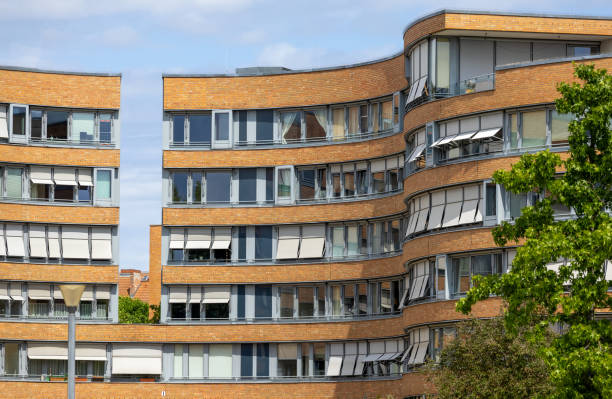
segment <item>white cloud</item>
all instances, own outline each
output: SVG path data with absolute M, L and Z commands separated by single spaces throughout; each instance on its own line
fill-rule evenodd
M 283 66 L 291 68 L 307 68 L 315 66 L 319 66 L 332 55 L 329 50 L 321 48 L 298 48 L 286 42 L 281 42 L 264 47 L 257 59 L 258 65 L 263 66 Z
M 130 26 L 117 26 L 115 27 L 109 28 L 98 33 L 94 33 L 87 36 L 87 40 L 112 47 L 129 47 L 138 44 L 141 39 L 139 32 Z

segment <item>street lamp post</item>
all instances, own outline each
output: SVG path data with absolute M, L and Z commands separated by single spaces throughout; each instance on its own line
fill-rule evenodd
M 68 311 L 68 399 L 75 399 L 75 343 L 76 337 L 75 314 L 76 309 L 78 306 L 85 287 L 85 285 L 70 284 L 59 285 Z

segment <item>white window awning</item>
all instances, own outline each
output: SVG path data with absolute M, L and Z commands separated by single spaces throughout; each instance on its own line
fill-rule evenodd
M 212 229 L 209 227 L 204 227 L 202 228 L 189 228 L 187 234 L 187 238 L 186 249 L 209 249 L 212 241 Z
M 476 213 L 478 206 L 478 200 L 468 200 L 464 201 L 462 210 L 461 215 L 459 220 L 459 224 L 466 224 L 475 222 Z
M 212 244 L 211 249 L 229 249 L 231 244 L 231 227 L 215 227 L 214 232 L 214 240 Z
M 36 300 L 51 300 L 50 284 L 46 284 L 30 283 L 28 286 L 28 298 Z
M 30 257 L 38 257 L 43 258 L 47 257 L 47 248 L 45 236 L 45 226 L 37 225 L 30 225 L 29 230 L 29 239 L 30 253 Z
M 424 144 L 419 144 L 412 153 L 409 159 L 409 162 L 413 162 L 418 158 L 419 158 L 425 149 L 426 145 Z
M 379 361 L 386 361 L 393 360 L 401 356 L 403 352 L 389 352 L 391 353 L 386 353 L 381 356 L 378 360 Z
M 21 283 L 12 282 L 10 285 L 9 294 L 12 300 L 19 301 L 24 301 L 24 297 L 22 295 L 22 287 Z
M 458 135 L 453 135 L 451 136 L 447 136 L 438 142 L 438 143 L 435 145 L 439 147 L 440 146 L 448 144 L 454 140 L 454 138 Z
M 478 131 L 472 138 L 472 140 L 483 139 L 492 137 L 497 135 L 502 129 L 501 126 L 500 128 L 496 128 L 483 130 Z
M 190 292 L 189 303 L 200 303 L 202 299 L 201 287 L 199 286 L 191 286 L 190 288 Z
M 414 283 L 412 287 L 411 287 L 409 299 L 412 300 L 420 297 L 420 294 L 424 280 L 424 276 L 417 276 L 414 281 Z
M 8 300 L 10 299 L 8 289 L 8 283 L 4 282 L 0 282 L 0 300 Z
M 299 226 L 279 226 L 276 259 L 295 259 L 298 257 L 298 253 L 300 238 Z
M 89 259 L 88 227 L 65 226 L 62 229 L 62 250 L 64 259 Z
M 302 227 L 302 236 L 301 247 L 299 253 L 299 258 L 302 259 L 321 258 L 324 254 L 325 242 L 325 225 L 307 225 Z
M 23 226 L 18 224 L 6 224 L 6 244 L 7 256 L 14 257 L 21 257 L 25 256 L 25 251 L 23 235 Z
M 48 242 L 49 258 L 60 258 L 60 254 L 59 231 L 59 226 L 48 226 L 47 236 Z
M 343 376 L 349 376 L 354 375 L 355 364 L 356 364 L 357 355 L 345 355 L 344 358 L 342 366 L 340 375 Z
M 108 260 L 112 259 L 112 242 L 111 227 L 103 226 L 98 227 L 92 227 L 92 259 L 97 260 Z
M 455 136 L 454 137 L 452 141 L 455 142 L 471 139 L 477 132 L 476 131 L 472 131 L 472 132 L 461 133 Z
M 80 186 L 93 186 L 92 173 L 90 169 L 78 169 L 78 182 Z
M 172 249 L 183 249 L 184 247 L 184 228 L 171 228 L 170 231 L 170 244 L 169 248 Z
M 436 205 L 431 208 L 430 216 L 429 217 L 428 228 L 429 230 L 439 228 L 442 226 L 442 218 L 445 205 Z
M 0 224 L 0 256 L 7 256 L 5 243 L 4 236 L 4 228 L 2 224 Z
M 462 205 L 462 202 L 456 202 L 447 204 L 445 208 L 445 212 L 443 220 L 443 227 L 455 226 L 459 224 L 460 213 Z
M 55 167 L 54 170 L 54 180 L 57 185 L 65 185 L 76 186 L 77 184 L 75 172 L 75 169 L 71 168 L 59 168 Z
M 52 185 L 53 181 L 51 177 L 51 167 L 42 167 L 32 166 L 30 169 L 30 179 L 33 183 L 38 184 L 47 184 Z
M 365 362 L 369 362 L 376 361 L 384 354 L 382 353 L 375 353 L 371 354 L 369 354 L 362 360 Z
M 203 303 L 227 303 L 230 301 L 231 293 L 229 286 L 206 286 L 204 289 L 204 298 Z
M 360 354 L 357 358 L 353 376 L 354 375 L 359 376 L 363 374 L 365 365 L 365 361 L 366 355 Z
M 341 367 L 343 358 L 342 356 L 330 356 L 328 362 L 328 364 L 326 376 L 339 376 L 341 371 Z
M 99 300 L 110 300 L 111 292 L 111 286 L 107 285 L 97 285 L 96 288 L 96 299 Z

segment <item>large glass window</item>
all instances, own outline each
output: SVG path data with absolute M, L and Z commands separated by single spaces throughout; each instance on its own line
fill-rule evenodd
M 256 202 L 257 198 L 256 196 L 257 180 L 257 168 L 243 168 L 239 170 L 239 202 Z
M 206 201 L 210 203 L 221 202 L 230 202 L 231 174 L 229 171 L 220 171 L 216 172 L 206 172 Z
M 174 172 L 172 175 L 172 201 L 175 203 L 187 203 L 187 187 L 188 173 L 184 172 Z
M 257 344 L 257 358 L 256 363 L 257 373 L 257 377 L 269 377 L 269 344 L 266 343 L 262 344 Z
M 314 365 L 313 374 L 315 376 L 325 376 L 325 343 L 314 343 L 313 346 L 314 347 L 313 360 Z
M 280 318 L 293 318 L 294 310 L 294 291 L 293 287 L 279 287 L 280 295 Z
M 343 165 L 344 188 L 344 196 L 346 197 L 355 196 L 355 176 L 353 168 L 353 165 Z
M 353 284 L 343 285 L 344 294 L 343 297 L 344 312 L 344 316 L 350 317 L 357 314 L 355 306 L 355 287 Z
M 100 142 L 105 143 L 110 143 L 112 138 L 112 114 L 99 114 L 99 138 Z
M 84 113 L 76 112 L 72 114 L 72 139 L 77 140 L 81 142 L 92 142 L 94 139 L 94 113 Z
M 386 130 L 394 128 L 393 127 L 393 109 L 392 100 L 381 103 L 382 109 L 382 114 L 381 118 L 382 122 L 382 130 Z
M 436 40 L 436 93 L 446 94 L 450 92 L 450 43 L 448 39 L 438 37 Z
M 344 255 L 345 242 L 344 237 L 344 227 L 333 227 L 332 232 L 332 257 L 343 257 Z
M 561 114 L 554 110 L 553 109 L 551 116 L 551 141 L 553 145 L 563 144 L 568 142 L 569 134 L 570 136 L 569 128 L 569 124 L 574 118 L 572 114 Z
M 23 169 L 19 168 L 6 168 L 6 197 L 11 198 L 18 199 L 22 199 L 22 173 Z
M 291 168 L 279 168 L 277 176 L 277 199 L 291 199 Z
M 314 199 L 315 195 L 315 169 L 303 169 L 298 172 L 299 185 L 299 189 L 300 199 L 305 200 Z
M 47 139 L 52 140 L 54 139 L 59 140 L 68 140 L 68 123 L 69 113 L 65 111 L 47 111 Z
M 240 361 L 241 369 L 241 377 L 253 377 L 253 344 L 242 344 L 241 347 L 241 363 Z
M 19 375 L 19 343 L 4 343 L 4 375 L 14 376 Z
M 298 287 L 298 314 L 300 318 L 309 317 L 314 317 L 314 287 Z
M 336 108 L 332 110 L 332 121 L 333 125 L 332 128 L 333 140 L 343 140 L 345 135 L 345 119 L 344 108 Z
M 180 144 L 184 143 L 184 135 L 185 115 L 173 115 L 173 143 Z
M 195 144 L 209 144 L 211 140 L 211 132 L 212 118 L 210 114 L 199 114 L 195 115 L 189 115 L 189 139 L 190 143 Z
M 451 293 L 454 296 L 464 294 L 468 291 L 473 284 L 471 279 L 476 275 L 487 276 L 495 274 L 501 274 L 502 268 L 502 253 L 486 254 L 452 258 L 452 270 Z
M 294 343 L 286 343 L 282 344 L 278 344 L 277 351 L 277 375 L 280 377 L 286 377 L 297 376 L 297 353 L 298 345 Z

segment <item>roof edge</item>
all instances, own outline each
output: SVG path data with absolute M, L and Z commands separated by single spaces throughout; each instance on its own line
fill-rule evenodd
M 407 25 L 403 31 L 402 36 L 403 38 L 407 31 L 415 25 L 423 21 L 442 14 L 462 14 L 485 15 L 511 16 L 526 17 L 553 18 L 582 19 L 586 20 L 590 19 L 601 20 L 612 20 L 612 16 L 591 16 L 568 14 L 555 14 L 533 13 L 502 11 L 486 11 L 478 10 L 456 9 L 441 9 L 425 15 L 414 20 Z
M 88 76 L 111 77 L 122 77 L 122 73 L 108 73 L 86 72 L 69 71 L 53 70 L 41 69 L 28 67 L 12 66 L 8 66 L 0 65 L 0 70 L 14 71 L 53 74 L 73 75 Z
M 304 69 L 294 69 L 286 71 L 280 71 L 276 72 L 251 75 L 239 75 L 235 73 L 231 74 L 178 74 L 162 73 L 162 78 L 201 78 L 224 77 L 250 77 L 282 75 L 316 72 L 338 70 L 353 68 L 384 62 L 403 55 L 405 50 L 403 49 L 387 56 L 377 59 L 356 63 L 336 66 Z

